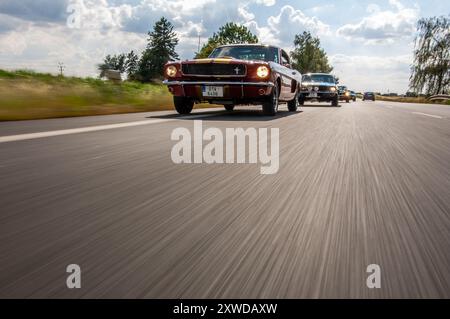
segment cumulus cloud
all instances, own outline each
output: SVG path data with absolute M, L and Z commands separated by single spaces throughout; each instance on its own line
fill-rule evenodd
M 337 30 L 337 34 L 350 40 L 353 39 L 363 40 L 368 44 L 372 44 L 391 43 L 397 39 L 411 37 L 415 30 L 415 24 L 419 15 L 419 11 L 417 7 L 407 8 L 402 5 L 398 0 L 390 0 L 389 2 L 393 9 L 382 11 L 378 5 L 369 5 L 367 10 L 370 14 L 369 16 L 365 17 L 357 24 L 347 24 L 341 27 Z
M 258 4 L 262 4 L 266 6 L 272 6 L 276 4 L 276 0 L 256 0 L 255 2 Z
M 334 73 L 340 77 L 340 83 L 345 84 L 354 85 L 351 89 L 362 92 L 367 91 L 386 92 L 389 90 L 392 92 L 405 93 L 408 87 L 409 81 L 410 64 L 412 60 L 412 55 L 386 56 L 350 55 L 340 54 L 330 55 L 330 62 L 335 68 Z
M 96 65 L 101 62 L 105 55 L 127 52 L 131 50 L 140 51 L 144 49 L 146 42 L 145 36 L 116 30 L 107 31 L 101 30 L 90 30 L 86 32 L 82 29 L 68 29 L 64 25 L 52 24 L 51 26 L 45 25 L 35 25 L 24 27 L 19 31 L 13 31 L 0 34 L 0 68 L 8 69 L 31 68 L 38 71 L 55 72 L 58 61 L 64 62 L 68 74 L 80 76 L 93 76 L 97 75 Z
M 268 18 L 266 26 L 261 26 L 255 21 L 248 21 L 244 24 L 259 36 L 262 42 L 281 45 L 287 45 L 291 46 L 294 39 L 295 35 L 307 30 L 317 35 L 330 35 L 330 26 L 324 23 L 315 17 L 310 17 L 306 15 L 301 11 L 289 5 L 285 5 L 281 9 L 279 14 L 275 16 L 271 16 Z

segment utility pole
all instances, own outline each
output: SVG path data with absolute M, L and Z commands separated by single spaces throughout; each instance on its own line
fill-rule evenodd
M 201 36 L 199 31 L 198 36 L 198 48 L 197 53 L 200 53 L 200 48 Z
M 60 62 L 58 62 L 58 68 L 61 78 L 63 75 L 63 73 L 66 67 L 65 67 L 64 63 Z

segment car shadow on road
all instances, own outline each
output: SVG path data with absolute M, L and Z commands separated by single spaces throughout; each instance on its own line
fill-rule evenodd
M 335 106 L 333 106 L 330 104 L 306 104 L 301 107 L 310 108 L 335 108 Z M 342 104 L 340 102 L 339 107 L 340 107 L 344 104 Z
M 288 117 L 302 113 L 302 111 L 300 110 L 296 112 L 290 112 L 286 110 L 281 110 L 274 116 L 267 116 L 263 114 L 261 110 L 250 110 L 235 110 L 231 112 L 219 110 L 219 111 L 196 112 L 189 115 L 185 115 L 173 114 L 154 116 L 150 116 L 147 118 L 168 119 L 193 120 L 216 121 L 272 121 L 283 118 Z M 205 117 L 201 117 L 203 114 Z

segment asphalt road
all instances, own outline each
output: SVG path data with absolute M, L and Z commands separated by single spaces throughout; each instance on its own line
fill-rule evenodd
M 174 116 L 174 112 L 165 112 L 35 121 L 0 123 L 0 297 L 55 298 L 346 298 L 450 298 L 450 106 L 358 101 L 335 109 L 324 104 L 303 107 L 301 112 L 289 113 L 283 108 L 277 117 L 268 119 L 252 108 L 241 108 L 230 115 L 214 109 L 191 117 Z M 203 119 L 204 127 L 280 128 L 280 169 L 276 175 L 261 175 L 258 164 L 174 164 L 169 156 L 174 143 L 169 137 L 176 127 L 193 129 L 193 119 Z M 66 286 L 68 264 L 80 264 L 82 289 L 69 290 Z M 369 289 L 366 285 L 368 264 L 378 264 L 381 268 L 381 289 Z

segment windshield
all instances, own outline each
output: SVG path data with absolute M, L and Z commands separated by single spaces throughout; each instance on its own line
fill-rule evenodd
M 311 75 L 304 75 L 302 79 L 303 82 L 316 82 L 329 83 L 334 84 L 335 82 L 334 78 L 332 75 L 320 74 L 313 74 Z
M 274 62 L 279 63 L 278 49 L 273 47 L 259 46 L 227 46 L 217 48 L 210 54 L 209 58 L 215 58 L 230 57 L 243 60 L 254 60 L 259 61 Z

